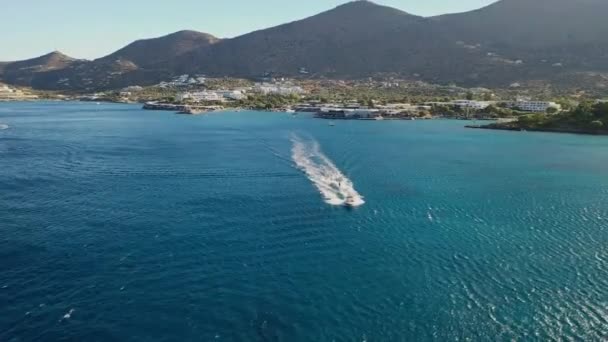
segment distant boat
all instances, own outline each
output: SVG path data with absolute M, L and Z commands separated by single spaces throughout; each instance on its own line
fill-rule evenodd
M 335 126 L 335 123 L 332 121 L 330 121 L 329 124 L 329 126 Z
M 291 109 L 286 109 L 285 111 L 286 113 L 290 113 L 295 114 L 296 112 L 295 110 Z
M 380 116 L 379 116 L 375 117 L 376 122 L 377 121 L 381 121 L 384 120 L 384 117 Z

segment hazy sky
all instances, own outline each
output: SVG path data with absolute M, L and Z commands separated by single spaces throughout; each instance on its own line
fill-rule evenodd
M 54 50 L 59 50 L 74 57 L 92 59 L 106 55 L 137 39 L 154 37 L 185 29 L 190 29 L 209 33 L 222 38 L 232 37 L 252 31 L 307 17 L 332 8 L 348 1 L 344 0 L 140 0 L 0 0 L 0 61 L 20 60 L 44 54 Z M 398 8 L 409 13 L 426 16 L 471 10 L 490 4 L 496 0 L 376 0 L 377 3 Z

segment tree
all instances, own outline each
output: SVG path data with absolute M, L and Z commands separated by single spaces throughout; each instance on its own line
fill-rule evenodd
M 555 107 L 549 107 L 546 109 L 546 113 L 549 114 L 556 114 L 558 111 L 559 110 Z
M 593 108 L 593 113 L 596 117 L 603 118 L 608 118 L 608 103 L 601 102 L 596 104 L 595 104 Z
M 472 92 L 468 92 L 466 95 L 466 99 L 469 100 L 473 100 L 474 98 L 474 94 Z

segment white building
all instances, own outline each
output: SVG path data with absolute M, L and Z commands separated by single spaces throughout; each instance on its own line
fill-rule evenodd
M 176 96 L 176 100 L 181 102 L 187 100 L 194 102 L 223 102 L 226 100 L 241 100 L 247 98 L 243 91 L 237 90 L 219 90 L 217 91 L 187 92 L 181 93 Z
M 181 93 L 176 96 L 176 100 L 181 102 L 187 100 L 194 102 L 223 102 L 224 98 L 215 92 L 209 91 L 203 91 L 199 92 L 189 92 Z
M 246 95 L 240 90 L 219 90 L 221 91 L 216 91 L 217 94 L 225 99 L 232 100 L 242 100 L 246 98 Z
M 538 101 L 518 100 L 520 101 L 508 102 L 507 107 L 518 110 L 528 112 L 534 112 L 538 113 L 545 112 L 550 108 L 555 108 L 558 112 L 562 110 L 561 105 L 554 102 L 544 101 Z
M 450 103 L 453 105 L 462 108 L 467 108 L 479 110 L 484 109 L 490 106 L 493 103 L 486 101 L 464 100 L 457 100 Z
M 405 112 L 424 111 L 431 110 L 433 106 L 427 105 L 414 105 L 407 103 L 391 103 L 385 105 L 377 106 L 377 108 L 388 111 Z
M 256 84 L 253 89 L 256 92 L 266 95 L 272 94 L 283 95 L 298 95 L 304 93 L 304 91 L 301 87 L 283 84 L 278 84 L 262 83 L 260 84 Z

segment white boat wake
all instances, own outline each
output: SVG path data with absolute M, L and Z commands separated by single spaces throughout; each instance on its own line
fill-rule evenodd
M 362 196 L 356 191 L 353 184 L 334 164 L 321 150 L 318 142 L 311 140 L 304 140 L 296 135 L 292 135 L 292 158 L 298 168 L 302 170 L 319 191 L 329 205 L 346 205 L 354 207 L 360 206 L 365 203 Z
M 9 128 L 9 126 L 5 124 L 0 124 L 0 130 L 4 130 Z

